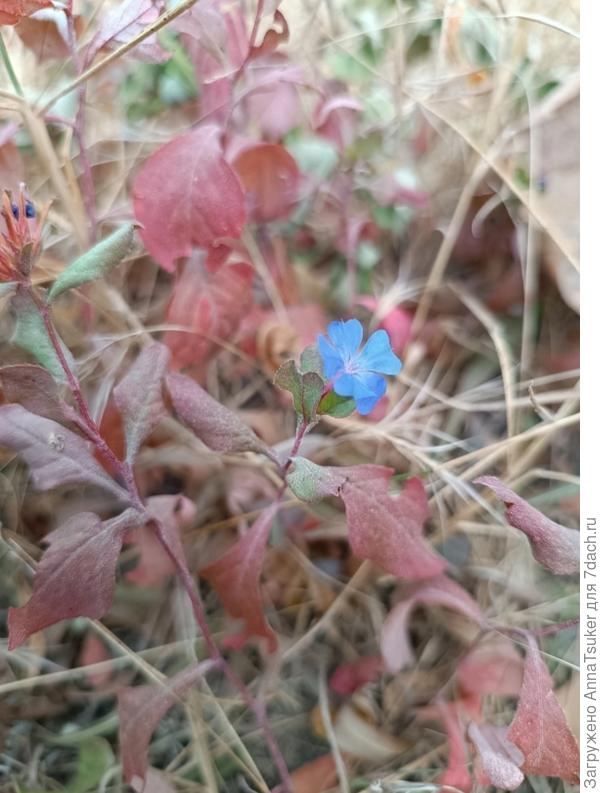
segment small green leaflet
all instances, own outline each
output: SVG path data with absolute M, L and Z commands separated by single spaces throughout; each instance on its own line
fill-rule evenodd
M 78 287 L 85 283 L 102 278 L 118 265 L 131 250 L 135 225 L 127 224 L 119 228 L 69 265 L 58 277 L 48 292 L 47 299 L 48 304 L 65 291 Z

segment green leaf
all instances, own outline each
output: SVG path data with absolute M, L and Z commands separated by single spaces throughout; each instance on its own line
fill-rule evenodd
M 301 373 L 294 361 L 290 360 L 283 364 L 275 374 L 274 381 L 276 385 L 292 394 L 296 412 L 300 418 L 309 423 L 315 421 L 317 408 L 325 386 L 325 382 L 317 372 L 311 371 Z
M 344 482 L 344 477 L 339 474 L 340 469 L 332 469 L 318 465 L 303 457 L 294 457 L 286 479 L 287 485 L 297 498 L 306 502 L 313 502 L 318 501 L 339 491 Z
M 48 335 L 42 318 L 38 310 L 29 296 L 24 290 L 19 289 L 11 301 L 11 307 L 16 318 L 16 322 L 11 339 L 12 343 L 31 354 L 37 361 L 41 365 L 50 372 L 54 379 L 60 382 L 65 382 L 66 378 L 63 368 Z M 73 370 L 75 366 L 74 361 L 69 351 L 62 341 L 60 341 L 62 352 L 69 366 Z
M 61 273 L 50 289 L 47 296 L 47 303 L 52 302 L 57 296 L 70 289 L 78 287 L 85 283 L 102 278 L 121 262 L 131 249 L 135 227 L 131 223 L 122 226 L 72 263 Z
M 302 414 L 305 421 L 311 422 L 315 420 L 317 408 L 322 396 L 325 385 L 324 380 L 315 372 L 310 371 L 301 375 L 301 394 Z
M 341 397 L 332 390 L 323 396 L 318 406 L 317 412 L 322 415 L 328 415 L 337 418 L 344 418 L 350 415 L 356 408 L 355 400 L 351 397 Z
M 97 790 L 104 774 L 110 769 L 114 762 L 114 756 L 108 741 L 99 737 L 95 737 L 81 744 L 74 777 L 69 783 L 60 788 L 60 793 L 86 793 Z M 47 789 L 35 788 L 22 788 L 22 793 L 43 793 Z
M 299 368 L 301 373 L 315 372 L 322 376 L 323 374 L 323 364 L 321 356 L 316 346 L 312 345 L 305 348 L 302 352 L 300 358 L 300 366 Z

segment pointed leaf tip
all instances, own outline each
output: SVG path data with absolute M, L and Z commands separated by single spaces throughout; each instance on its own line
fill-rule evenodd
M 187 376 L 178 374 L 169 374 L 165 381 L 176 413 L 182 422 L 188 426 L 200 440 L 213 450 L 225 453 L 251 452 L 268 453 L 268 448 L 248 426 L 242 422 L 234 412 L 223 406 L 212 397 L 197 383 Z
M 568 575 L 578 572 L 580 565 L 580 536 L 577 530 L 567 528 L 551 520 L 519 496 L 495 476 L 482 476 L 475 480 L 475 484 L 482 484 L 491 489 L 504 503 L 507 509 L 506 518 L 511 525 L 524 533 L 529 538 L 533 554 L 539 563 L 552 572 L 561 575 Z

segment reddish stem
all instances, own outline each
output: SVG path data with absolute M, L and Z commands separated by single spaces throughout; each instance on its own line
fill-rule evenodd
M 288 768 L 269 723 L 264 704 L 254 698 L 247 686 L 223 658 L 211 632 L 201 599 L 193 578 L 188 568 L 171 548 L 162 524 L 153 517 L 146 513 L 148 519 L 155 527 L 158 538 L 174 565 L 190 601 L 198 627 L 205 641 L 211 658 L 220 665 L 230 682 L 238 691 L 247 705 L 253 712 L 263 734 L 282 782 L 282 792 L 293 793 L 293 787 Z M 137 487 L 131 464 L 118 459 L 104 440 L 89 410 L 78 381 L 71 369 L 64 354 L 47 305 L 39 299 L 31 285 L 27 285 L 28 291 L 43 320 L 46 331 L 60 363 L 82 418 L 86 433 L 98 450 L 124 479 L 129 493 L 132 506 L 145 514 L 145 508 Z M 295 446 L 296 451 L 306 430 L 306 426 L 302 433 L 297 435 Z M 285 489 L 284 484 L 277 499 L 280 500 Z
M 221 665 L 224 672 L 231 683 L 238 691 L 246 704 L 252 711 L 261 729 L 282 782 L 282 790 L 288 793 L 293 793 L 293 784 L 284 758 L 270 726 L 264 704 L 256 699 L 243 681 L 223 658 L 211 632 L 203 605 L 193 578 L 187 567 L 172 550 L 169 544 L 168 538 L 161 523 L 153 518 L 159 540 L 175 567 L 191 603 L 195 618 L 201 633 L 204 638 L 210 656 Z

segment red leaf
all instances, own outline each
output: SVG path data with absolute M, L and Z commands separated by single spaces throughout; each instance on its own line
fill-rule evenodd
M 457 673 L 461 688 L 464 692 L 478 694 L 492 694 L 496 696 L 517 696 L 521 689 L 523 674 L 523 660 L 515 648 L 513 642 L 503 636 L 493 637 L 486 641 L 479 644 L 460 661 Z
M 114 400 L 124 422 L 127 445 L 127 461 L 133 461 L 146 437 L 154 430 L 166 415 L 162 394 L 162 381 L 167 370 L 171 355 L 169 349 L 158 341 L 142 350 L 132 367 L 113 391 Z
M 438 711 L 444 724 L 447 735 L 448 749 L 448 767 L 441 775 L 438 781 L 441 786 L 448 785 L 464 791 L 471 791 L 472 781 L 468 766 L 469 757 L 463 734 L 463 728 L 454 710 L 448 707 L 446 702 L 438 701 Z
M 63 407 L 68 408 L 60 397 L 58 387 L 56 383 L 48 371 L 36 365 L 30 364 L 20 364 L 7 366 L 0 368 L 0 382 L 5 399 L 9 402 L 21 404 L 27 411 L 60 423 L 64 422 L 66 417 Z
M 246 203 L 249 217 L 258 223 L 262 223 L 287 217 L 298 198 L 298 191 L 300 180 L 300 172 L 295 160 L 283 146 L 272 143 L 262 143 L 243 150 L 235 159 L 232 164 L 246 191 Z
M 482 484 L 492 489 L 499 498 L 503 500 L 507 508 L 506 517 L 510 524 L 527 535 L 530 540 L 533 554 L 537 561 L 552 572 L 566 575 L 576 573 L 579 569 L 579 532 L 565 527 L 551 520 L 521 498 L 497 478 L 492 476 L 483 476 L 475 480 L 475 484 Z
M 112 603 L 115 583 L 115 570 L 125 530 L 135 523 L 138 514 L 132 510 L 128 510 L 117 518 L 104 522 L 94 513 L 81 513 L 71 518 L 60 528 L 48 535 L 45 539 L 49 546 L 39 564 L 35 575 L 32 596 L 23 607 L 9 609 L 8 619 L 9 631 L 9 651 L 19 646 L 32 634 L 62 620 L 82 616 L 97 619 L 104 615 Z
M 88 444 L 85 440 L 54 421 L 31 413 L 17 404 L 0 406 L 0 445 L 4 445 L 20 454 L 29 466 L 32 480 L 35 488 L 45 490 L 61 485 L 72 484 L 88 484 L 97 486 L 109 491 L 120 500 L 128 501 L 127 493 L 106 474 L 90 453 Z
M 177 281 L 167 313 L 167 322 L 189 328 L 189 332 L 169 331 L 164 336 L 164 342 L 172 351 L 174 360 L 179 366 L 204 363 L 218 348 L 218 340 L 223 339 L 231 340 L 243 319 L 244 314 L 252 305 L 252 288 L 253 272 L 249 264 L 239 263 L 225 266 L 213 274 L 206 274 L 194 261 L 188 261 Z
M 200 575 L 210 582 L 219 595 L 228 613 L 235 618 L 243 619 L 245 623 L 241 641 L 245 640 L 249 635 L 267 638 L 270 651 L 275 651 L 277 644 L 276 636 L 264 617 L 260 589 L 260 576 L 272 522 L 277 510 L 277 504 L 266 508 L 246 534 L 228 551 L 216 561 L 200 570 Z
M 484 616 L 476 602 L 461 586 L 444 576 L 435 579 L 420 586 L 413 590 L 409 598 L 398 603 L 390 612 L 383 625 L 381 637 L 381 650 L 389 671 L 397 672 L 414 661 L 408 631 L 410 614 L 415 605 L 426 604 L 448 608 L 460 612 L 481 626 L 485 621 Z
M 446 561 L 427 548 L 423 538 L 423 527 L 429 512 L 425 489 L 420 479 L 413 477 L 408 480 L 399 496 L 391 496 L 388 492 L 389 481 L 394 473 L 393 469 L 376 465 L 360 465 L 348 467 L 326 467 L 317 465 L 301 457 L 295 457 L 288 478 L 288 484 L 301 499 L 311 501 L 332 495 L 341 497 L 345 505 L 349 532 L 349 541 L 355 555 L 362 559 L 370 559 L 388 572 L 401 578 L 414 581 L 436 577 L 446 568 Z
M 468 735 L 474 746 L 481 761 L 482 767 L 490 782 L 495 786 L 503 790 L 514 790 L 523 782 L 524 776 L 520 768 L 525 760 L 522 752 L 507 737 L 507 728 L 484 725 L 478 726 L 474 723 L 470 723 L 468 730 Z
M 148 251 L 164 269 L 173 273 L 178 258 L 190 255 L 194 245 L 207 249 L 217 245 L 221 238 L 239 238 L 245 222 L 244 196 L 238 178 L 223 157 L 220 142 L 221 129 L 212 125 L 198 127 L 176 138 L 156 151 L 145 163 L 135 179 L 133 186 L 135 217 L 143 225 L 140 234 Z
M 420 479 L 415 477 L 408 479 L 400 495 L 393 497 L 388 494 L 388 484 L 394 470 L 381 467 L 380 478 L 360 481 L 360 466 L 354 466 L 356 477 L 344 484 L 340 494 L 345 504 L 349 530 L 349 540 L 353 551 L 360 559 L 370 559 L 391 574 L 407 580 L 418 580 L 437 576 L 446 568 L 446 561 L 427 548 L 423 539 L 423 527 L 429 512 L 425 489 Z
M 158 538 L 155 529 L 151 526 L 144 526 L 136 531 L 131 540 L 141 553 L 136 567 L 125 575 L 125 579 L 140 586 L 162 586 L 171 576 L 175 570 L 174 564 Z M 164 495 L 149 498 L 146 504 L 147 511 L 161 522 L 165 528 L 171 550 L 184 561 L 183 547 L 180 538 L 181 531 L 195 519 L 196 507 L 189 499 L 178 495 Z
M 28 16 L 44 8 L 51 7 L 52 4 L 50 0 L 0 0 L 0 25 L 14 25 L 18 23 L 21 18 Z
M 268 449 L 251 429 L 239 419 L 237 415 L 222 405 L 214 399 L 192 379 L 184 375 L 171 374 L 167 376 L 167 386 L 177 415 L 208 447 L 216 451 L 227 453 L 248 451 L 263 453 Z
M 171 707 L 179 701 L 181 697 L 216 665 L 211 659 L 184 670 L 165 682 L 162 686 L 145 685 L 126 689 L 118 693 L 119 739 L 125 779 L 137 793 L 144 791 L 148 765 L 147 751 L 152 734 L 159 722 Z
M 381 656 L 367 656 L 350 663 L 339 666 L 330 678 L 329 683 L 331 690 L 342 696 L 347 696 L 352 694 L 368 683 L 373 681 L 378 677 L 383 667 Z
M 97 53 L 104 47 L 115 48 L 130 41 L 151 24 L 156 21 L 164 9 L 164 3 L 157 0 L 126 0 L 102 15 L 100 28 L 90 43 L 86 55 L 86 62 L 91 63 Z M 162 63 L 170 58 L 170 53 L 161 47 L 155 34 L 135 45 L 134 51 L 137 57 L 150 62 Z
M 561 778 L 573 784 L 579 782 L 579 749 L 561 708 L 553 691 L 553 683 L 536 641 L 529 633 L 526 640 L 528 645 L 522 687 L 516 714 L 508 732 L 508 739 L 520 749 L 525 756 L 523 771 L 528 774 Z

